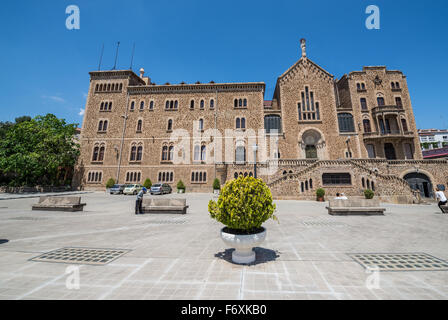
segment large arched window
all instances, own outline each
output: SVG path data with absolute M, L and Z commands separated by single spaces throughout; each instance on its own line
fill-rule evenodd
M 197 144 L 194 148 L 194 161 L 200 161 L 200 146 L 198 145 Z
M 141 161 L 142 159 L 142 155 L 143 147 L 141 146 L 140 145 L 137 149 L 137 155 L 136 159 L 137 161 Z
M 205 161 L 206 159 L 206 146 L 204 145 L 202 146 L 201 147 L 201 161 Z
M 350 113 L 340 113 L 338 115 L 339 131 L 344 133 L 345 132 L 355 132 L 353 117 Z
M 96 146 L 93 151 L 92 161 L 97 161 L 98 159 L 99 148 L 100 147 Z
M 134 161 L 136 160 L 136 156 L 137 148 L 136 146 L 132 146 L 131 151 L 130 157 L 130 161 Z
M 168 148 L 167 146 L 163 146 L 162 151 L 162 161 L 167 161 L 168 159 Z
M 99 150 L 98 161 L 103 161 L 104 159 L 105 147 L 103 146 L 101 146 Z
M 281 121 L 281 117 L 277 115 L 268 115 L 264 117 L 264 122 L 266 133 L 281 133 L 282 131 Z
M 238 146 L 236 149 L 236 153 L 235 158 L 237 163 L 244 163 L 246 160 L 246 150 L 244 146 Z

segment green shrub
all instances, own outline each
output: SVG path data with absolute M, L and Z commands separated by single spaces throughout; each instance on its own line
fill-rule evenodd
M 143 184 L 143 187 L 147 188 L 145 189 L 150 189 L 152 185 L 152 183 L 150 179 L 149 178 L 145 180 Z
M 228 228 L 236 230 L 243 230 L 249 233 L 253 230 L 259 229 L 263 223 L 270 218 L 278 220 L 274 213 L 276 207 L 273 203 L 271 191 L 261 179 L 256 179 L 252 177 L 240 177 L 226 183 L 222 188 L 220 195 L 217 202 L 212 200 L 209 202 L 208 209 L 211 217 L 227 226 Z
M 322 188 L 320 188 L 316 190 L 316 196 L 319 198 L 321 198 L 325 196 L 325 190 Z
M 115 180 L 112 178 L 111 178 L 107 181 L 106 185 L 106 189 L 107 187 L 108 189 L 113 187 L 115 184 Z
M 218 178 L 215 178 L 213 184 L 213 189 L 216 190 L 220 190 L 221 186 L 220 181 Z
M 372 190 L 368 189 L 367 188 L 364 192 L 365 198 L 368 199 L 373 199 L 374 195 L 374 192 Z
M 182 181 L 181 179 L 177 184 L 177 189 L 180 190 L 184 190 L 185 192 L 185 186 L 183 182 Z

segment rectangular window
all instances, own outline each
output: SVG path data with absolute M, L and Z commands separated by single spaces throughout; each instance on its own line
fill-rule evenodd
M 324 173 L 322 176 L 323 184 L 326 185 L 351 185 L 351 177 L 350 173 Z
M 206 183 L 207 181 L 207 172 L 205 171 L 192 171 L 191 176 L 191 182 L 194 183 Z

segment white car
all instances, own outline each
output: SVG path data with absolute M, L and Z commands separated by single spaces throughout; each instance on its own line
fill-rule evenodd
M 123 194 L 128 195 L 137 195 L 143 187 L 142 185 L 138 184 L 128 184 L 130 185 L 126 185 L 124 191 L 123 189 Z

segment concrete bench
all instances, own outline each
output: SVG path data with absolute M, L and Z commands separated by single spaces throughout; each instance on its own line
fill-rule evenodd
M 86 204 L 81 202 L 81 197 L 62 197 L 40 196 L 38 204 L 32 205 L 32 210 L 47 211 L 67 211 L 72 212 L 79 211 L 83 211 L 83 209 Z
M 383 215 L 386 209 L 380 206 L 379 199 L 350 199 L 348 200 L 329 200 L 329 206 L 325 208 L 327 209 L 330 215 Z
M 186 204 L 186 199 L 154 199 L 143 199 L 142 207 L 144 213 L 169 213 L 182 214 L 186 214 L 188 206 Z

